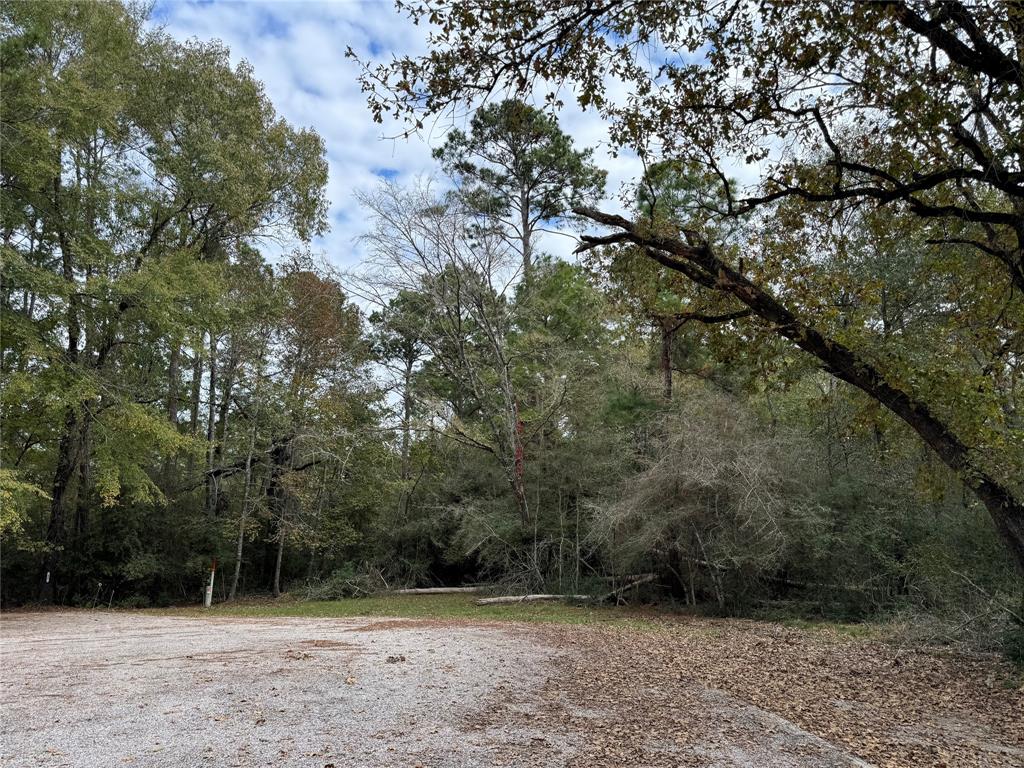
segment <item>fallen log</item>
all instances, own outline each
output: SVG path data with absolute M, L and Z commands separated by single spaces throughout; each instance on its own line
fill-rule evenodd
M 645 573 L 618 575 L 608 575 L 599 577 L 603 580 L 610 581 L 621 581 L 650 580 L 656 577 L 656 574 L 647 572 Z
M 556 601 L 561 600 L 577 602 L 603 602 L 620 596 L 623 592 L 646 583 L 652 582 L 657 578 L 657 574 L 643 574 L 635 580 L 604 595 L 599 596 L 587 595 L 532 594 L 481 598 L 474 601 L 475 605 L 509 604 L 526 602 L 549 601 Z
M 470 593 L 477 593 L 483 591 L 483 587 L 436 587 L 434 588 L 412 588 L 395 590 L 392 594 L 403 595 L 428 594 L 447 594 Z
M 492 597 L 478 599 L 473 602 L 477 605 L 485 605 L 529 602 L 570 600 L 571 601 L 587 601 L 593 598 L 588 595 L 569 595 L 547 594 L 529 594 L 525 595 Z

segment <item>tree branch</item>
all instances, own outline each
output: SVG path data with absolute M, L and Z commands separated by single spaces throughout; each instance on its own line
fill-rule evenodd
M 755 314 L 772 324 L 775 331 L 818 359 L 824 369 L 836 377 L 860 389 L 891 411 L 917 432 L 927 445 L 974 491 L 987 507 L 1001 535 L 1013 553 L 1018 568 L 1024 573 L 1024 504 L 1017 500 L 1011 490 L 975 463 L 969 448 L 933 410 L 928 404 L 890 382 L 883 371 L 867 358 L 816 329 L 783 304 L 767 289 L 755 284 L 718 257 L 707 243 L 695 245 L 670 237 L 647 233 L 625 218 L 589 207 L 576 207 L 573 212 L 598 223 L 618 228 L 626 240 L 640 246 L 660 263 L 678 271 L 681 264 L 688 264 L 703 274 L 716 276 L 714 289 L 735 297 Z

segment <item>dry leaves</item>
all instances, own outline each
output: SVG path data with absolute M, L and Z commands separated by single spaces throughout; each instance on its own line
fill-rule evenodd
M 806 766 L 856 764 L 853 756 L 885 768 L 916 766 L 1024 766 L 1024 693 L 1006 665 L 997 659 L 901 650 L 888 644 L 749 621 L 696 619 L 668 622 L 654 630 L 637 631 L 614 628 L 551 627 L 538 630 L 546 641 L 566 651 L 559 674 L 548 681 L 538 702 L 511 704 L 500 700 L 474 727 L 483 728 L 501 718 L 526 720 L 542 733 L 559 733 L 580 745 L 573 766 L 661 766 L 733 764 L 740 758 L 753 764 Z

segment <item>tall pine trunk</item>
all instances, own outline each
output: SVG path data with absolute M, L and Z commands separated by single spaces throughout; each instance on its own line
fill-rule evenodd
M 206 437 L 207 441 L 206 464 L 206 483 L 205 510 L 207 515 L 215 515 L 217 498 L 217 480 L 213 472 L 214 465 L 216 436 L 215 429 L 217 378 L 217 337 L 211 332 L 209 338 L 209 376 Z
M 411 477 L 411 434 L 412 402 L 412 377 L 414 361 L 410 356 L 405 362 L 403 381 L 403 389 L 402 400 L 403 404 L 401 450 L 401 460 L 400 475 L 403 482 L 408 481 Z
M 217 467 L 221 465 L 225 449 L 229 423 L 231 399 L 238 362 L 238 349 L 233 336 L 228 349 L 228 355 L 225 369 L 221 372 L 222 386 L 221 398 L 218 405 L 217 426 L 215 435 L 214 450 L 212 466 Z M 219 509 L 220 497 L 219 488 L 215 485 L 213 513 L 217 513 Z
M 171 338 L 168 367 L 166 405 L 166 415 L 168 422 L 176 427 L 178 423 L 181 345 L 180 337 Z M 165 485 L 169 487 L 172 480 L 172 474 L 176 466 L 174 453 L 170 453 L 164 458 L 163 467 L 163 476 Z
M 90 458 L 92 450 L 92 420 L 87 417 L 82 420 L 80 431 L 80 457 L 78 471 L 78 488 L 76 494 L 76 504 L 73 530 L 74 536 L 79 545 L 87 531 L 89 520 L 89 511 L 88 506 L 90 502 L 89 490 L 91 485 L 90 464 Z
M 519 211 L 521 218 L 521 225 L 522 272 L 524 282 L 529 282 L 532 276 L 532 230 L 530 222 L 530 201 L 528 189 L 523 189 L 520 194 Z
M 229 596 L 229 601 L 235 600 L 240 579 L 245 539 L 245 535 L 252 484 L 252 470 L 258 430 L 262 390 L 263 365 L 266 348 L 266 336 L 260 349 L 255 372 L 256 378 L 254 393 L 254 408 L 249 443 L 246 456 L 243 498 L 236 549 L 235 566 Z
M 280 579 L 286 531 L 287 493 L 280 477 L 290 468 L 292 460 L 292 435 L 286 435 L 271 447 L 271 463 L 269 480 L 267 486 L 267 493 L 269 505 L 272 514 L 278 521 L 278 534 L 272 590 L 275 597 L 280 596 Z
M 166 414 L 169 422 L 176 425 L 178 421 L 178 408 L 179 372 L 181 352 L 181 344 L 176 337 L 171 342 L 168 367 L 167 394 L 166 399 Z
M 204 366 L 203 334 L 193 343 L 193 355 L 189 421 L 189 434 L 194 438 L 198 433 L 201 402 L 201 390 Z M 190 454 L 187 465 L 187 473 L 191 480 L 194 470 L 195 458 Z

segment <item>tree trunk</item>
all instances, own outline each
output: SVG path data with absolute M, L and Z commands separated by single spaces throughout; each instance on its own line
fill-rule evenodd
M 238 361 L 238 350 L 233 338 L 229 348 L 226 370 L 221 373 L 222 385 L 222 395 L 218 406 L 217 427 L 215 434 L 214 449 L 212 467 L 218 467 L 222 464 L 228 431 L 230 411 L 230 403 Z M 219 491 L 219 486 L 215 485 L 214 490 L 213 513 L 218 514 L 221 510 L 222 497 Z
M 236 558 L 234 572 L 229 597 L 229 601 L 234 601 L 240 578 L 249 500 L 251 490 L 252 470 L 252 461 L 255 449 L 255 442 L 257 425 L 254 418 L 253 428 L 247 453 L 244 483 L 243 502 L 240 517 L 238 538 L 236 548 Z
M 175 338 L 171 343 L 168 370 L 166 413 L 169 422 L 176 425 L 178 421 L 178 400 L 179 378 L 179 368 L 181 352 L 181 343 Z
M 234 339 L 232 339 L 229 349 L 226 369 L 221 373 L 222 383 L 222 393 L 218 408 L 217 428 L 217 440 L 216 457 L 218 461 L 223 454 L 224 444 L 227 435 L 228 423 L 230 412 L 230 404 L 239 358 L 238 350 Z
M 279 533 L 277 545 L 276 557 L 273 581 L 273 595 L 275 598 L 280 596 L 281 592 L 280 583 L 281 569 L 283 557 L 285 534 L 284 520 L 282 516 L 279 525 Z
M 180 375 L 180 362 L 182 345 L 179 337 L 175 336 L 171 341 L 168 366 L 167 387 L 166 414 L 168 422 L 176 427 L 178 422 Z M 172 472 L 175 467 L 175 457 L 173 453 L 169 453 L 164 459 L 162 472 L 165 485 L 169 487 L 172 481 Z
M 262 403 L 262 385 L 264 370 L 264 362 L 267 344 L 267 336 L 264 331 L 262 344 L 257 359 L 255 371 L 254 406 L 250 436 L 246 459 L 242 508 L 240 513 L 239 532 L 236 547 L 236 556 L 234 572 L 229 597 L 230 602 L 235 600 L 240 579 L 250 495 L 252 487 L 252 467 L 256 444 L 259 423 L 260 407 Z
M 521 237 L 523 281 L 528 283 L 531 278 L 532 274 L 532 230 L 530 222 L 530 208 L 529 189 L 523 189 L 520 195 Z
M 521 474 L 514 470 L 511 480 L 511 488 L 515 503 L 520 516 L 521 521 L 524 525 L 528 525 L 530 521 L 530 516 L 528 502 L 524 483 Z
M 528 595 L 494 597 L 477 599 L 473 602 L 477 605 L 510 604 L 528 602 L 553 601 L 588 601 L 592 599 L 590 595 L 585 595 L 527 594 Z
M 651 573 L 646 574 L 637 574 L 628 582 L 622 586 L 612 590 L 606 594 L 596 599 L 602 602 L 615 598 L 618 603 L 623 593 L 638 587 L 652 582 L 657 579 L 657 574 Z
M 88 506 L 90 499 L 88 494 L 91 482 L 90 475 L 90 466 L 92 427 L 92 421 L 88 418 L 83 418 L 80 428 L 80 456 L 78 472 L 78 486 L 76 496 L 75 518 L 73 528 L 75 539 L 80 541 L 87 531 L 89 514 Z
M 55 601 L 57 572 L 66 538 L 67 521 L 76 505 L 80 464 L 83 458 L 82 431 L 84 420 L 88 417 L 81 401 L 67 405 L 63 430 L 60 438 L 51 494 L 51 510 L 45 542 L 45 555 L 39 583 L 39 599 Z M 75 273 L 73 253 L 66 233 L 62 230 L 58 232 L 63 279 L 70 292 L 66 315 L 67 335 L 66 358 L 72 369 L 79 364 L 82 329 L 80 322 L 80 300 Z M 60 176 L 53 179 L 55 207 L 60 211 L 62 192 Z
M 669 321 L 664 318 L 659 318 L 658 325 L 660 333 L 660 364 L 663 381 L 663 396 L 666 402 L 672 402 L 673 376 L 671 352 L 673 333 L 669 325 Z
M 317 552 L 316 548 L 310 548 L 307 563 L 306 577 L 305 580 L 307 584 L 312 583 L 316 570 Z
M 211 331 L 209 341 L 209 377 L 206 438 L 207 438 L 207 452 L 206 467 L 207 473 L 206 486 L 205 509 L 207 515 L 213 516 L 216 510 L 217 496 L 217 479 L 212 472 L 214 465 L 216 449 L 216 433 L 215 426 L 217 379 L 217 338 Z
M 272 514 L 278 521 L 278 534 L 273 582 L 273 596 L 280 596 L 280 574 L 283 556 L 286 528 L 285 520 L 287 508 L 286 492 L 280 480 L 282 474 L 290 467 L 292 458 L 292 435 L 287 435 L 271 447 L 271 460 L 270 475 L 267 487 L 267 492 L 269 504 Z
M 411 447 L 412 385 L 412 378 L 414 359 L 410 356 L 405 361 L 403 380 L 403 394 L 402 399 L 403 405 L 401 449 L 401 479 L 404 483 L 411 478 L 411 458 L 410 453 Z
M 201 335 L 199 340 L 193 347 L 193 359 L 190 403 L 189 434 L 194 437 L 198 434 L 201 398 L 201 388 L 204 366 L 203 339 Z M 187 464 L 188 475 L 191 479 L 194 468 L 194 458 L 190 454 Z
M 524 426 L 519 414 L 519 409 L 508 373 L 508 366 L 506 363 L 503 367 L 502 388 L 506 411 L 504 418 L 507 435 L 505 440 L 499 442 L 499 449 L 508 454 L 499 458 L 506 471 L 515 504 L 523 526 L 530 524 L 530 515 L 527 495 L 524 481 L 525 459 L 525 447 L 523 441 Z
M 67 536 L 67 522 L 74 513 L 77 505 L 78 482 L 80 477 L 80 467 L 84 457 L 83 430 L 86 415 L 75 406 L 69 406 L 66 413 L 63 431 L 58 447 L 57 460 L 51 494 L 50 516 L 45 541 L 45 555 L 39 582 L 38 597 L 41 601 L 55 601 L 56 597 L 58 570 Z
M 228 600 L 233 601 L 235 600 L 241 573 L 241 568 L 244 549 L 245 532 L 247 519 L 247 513 L 249 489 L 249 480 L 247 475 L 246 481 L 246 485 L 240 518 L 236 549 L 236 557 L 234 570 Z

